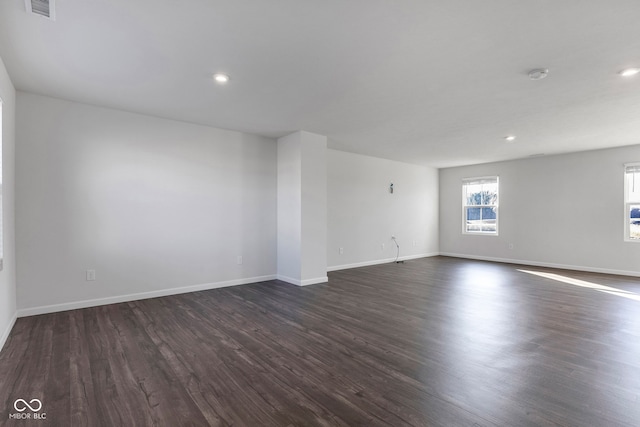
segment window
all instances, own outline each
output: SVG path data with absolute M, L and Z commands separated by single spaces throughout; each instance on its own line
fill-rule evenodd
M 498 176 L 490 177 L 472 178 L 464 179 L 462 187 L 463 193 L 463 233 L 474 234 L 483 234 L 498 235 Z
M 625 241 L 640 242 L 640 163 L 634 163 L 625 165 Z

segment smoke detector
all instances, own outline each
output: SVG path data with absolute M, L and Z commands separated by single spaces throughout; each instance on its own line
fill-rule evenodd
M 546 69 L 540 68 L 538 69 L 533 69 L 529 71 L 528 75 L 531 80 L 540 80 L 546 78 L 550 70 Z
M 25 5 L 27 13 L 38 15 L 51 20 L 55 22 L 55 0 L 25 0 Z

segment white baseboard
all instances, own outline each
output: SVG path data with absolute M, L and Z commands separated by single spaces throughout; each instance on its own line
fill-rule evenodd
M 327 267 L 327 271 L 335 271 L 354 268 L 369 266 L 388 263 L 394 262 L 396 259 L 394 256 L 393 258 L 389 258 L 348 264 Z M 436 252 L 434 253 L 429 253 L 413 255 L 399 257 L 398 260 L 403 261 L 407 260 L 423 258 L 436 256 L 441 255 Z
M 124 295 L 95 299 L 79 301 L 43 306 L 19 309 L 17 313 L 17 317 L 23 317 L 42 314 L 64 311 L 125 302 L 180 294 L 213 289 L 254 283 L 272 280 L 276 280 L 276 275 L 261 276 L 220 282 L 202 284 L 176 288 L 165 289 L 154 291 Z
M 316 278 L 302 280 L 300 285 L 298 286 L 305 286 L 310 285 L 323 283 L 327 283 L 328 281 L 328 276 L 324 276 Z
M 98 306 L 166 296 L 212 289 L 267 281 L 276 279 L 299 286 L 305 286 L 320 283 L 325 283 L 329 280 L 327 276 L 310 279 L 300 280 L 280 275 L 268 275 L 220 282 L 210 283 L 131 294 L 110 297 L 19 309 L 0 338 L 0 351 L 5 343 L 15 323 L 17 317 L 22 317 Z M 460 258 L 543 267 L 627 276 L 640 277 L 640 272 L 583 266 L 561 264 L 494 257 L 443 252 L 441 253 L 431 253 L 399 257 L 399 260 L 407 260 L 437 256 L 439 255 Z M 328 267 L 327 271 L 333 271 L 388 263 L 393 262 L 395 258 L 383 259 Z
M 11 331 L 17 319 L 17 313 L 14 313 L 14 314 L 7 327 L 0 338 L 0 351 L 2 350 L 5 343 L 8 338 Z
M 286 276 L 281 275 L 277 275 L 277 280 L 283 281 L 297 286 L 304 286 L 322 283 L 328 283 L 328 276 L 326 276 L 315 278 L 302 280 L 296 279 Z
M 581 266 L 541 262 L 526 260 L 513 259 L 463 254 L 443 252 L 439 255 L 444 256 L 468 259 L 505 263 L 552 268 L 569 270 L 618 275 L 636 277 L 640 277 L 640 271 L 633 271 L 610 269 L 586 266 Z

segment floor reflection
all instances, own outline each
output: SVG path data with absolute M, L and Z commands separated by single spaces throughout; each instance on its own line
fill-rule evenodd
M 640 295 L 636 294 L 636 293 L 608 286 L 590 282 L 569 277 L 553 273 L 520 269 L 517 271 L 541 277 L 558 281 L 564 283 L 586 288 L 589 288 L 597 291 L 630 299 L 640 301 Z

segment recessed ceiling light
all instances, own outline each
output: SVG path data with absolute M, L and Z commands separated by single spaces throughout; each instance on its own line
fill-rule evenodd
M 540 68 L 538 69 L 534 69 L 530 71 L 529 71 L 528 75 L 531 80 L 540 80 L 546 78 L 550 70 L 546 69 Z
M 217 73 L 213 75 L 213 79 L 218 83 L 223 84 L 227 83 L 230 79 L 231 78 L 227 75 L 222 73 Z
M 624 77 L 628 77 L 633 76 L 639 73 L 640 73 L 640 68 L 628 68 L 619 72 L 620 75 Z
M 513 142 L 516 138 L 515 136 L 511 135 L 504 137 L 505 141 L 508 142 Z

